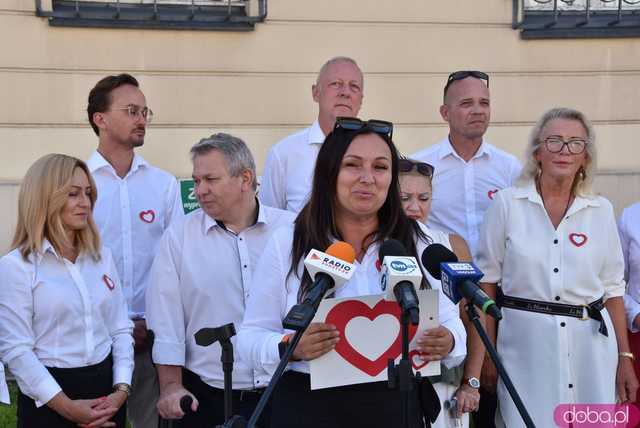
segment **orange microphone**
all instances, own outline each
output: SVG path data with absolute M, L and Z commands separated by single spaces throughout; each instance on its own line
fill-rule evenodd
M 313 281 L 305 295 L 303 302 L 294 306 L 283 320 L 283 327 L 294 330 L 304 329 L 311 322 L 319 304 L 326 294 L 340 288 L 352 277 L 355 267 L 352 263 L 355 259 L 355 251 L 351 245 L 340 240 L 327 247 L 326 253 L 312 249 L 304 260 L 305 267 Z

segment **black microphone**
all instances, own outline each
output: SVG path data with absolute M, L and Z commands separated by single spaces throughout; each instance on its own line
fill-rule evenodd
M 421 258 L 423 264 L 431 276 L 441 281 L 443 291 L 456 305 L 463 297 L 489 315 L 498 320 L 502 319 L 501 311 L 493 300 L 477 285 L 477 281 L 484 275 L 473 263 L 465 262 L 458 262 L 457 256 L 447 248 L 441 244 L 436 243 L 428 246 L 424 251 Z
M 394 239 L 389 239 L 381 244 L 379 250 L 379 259 L 382 264 L 382 272 L 381 283 L 383 290 L 387 288 L 387 298 L 395 299 L 399 304 L 403 313 L 409 315 L 412 324 L 419 325 L 419 301 L 416 292 L 415 285 L 419 287 L 422 277 L 422 273 L 414 257 L 410 257 L 403 244 Z

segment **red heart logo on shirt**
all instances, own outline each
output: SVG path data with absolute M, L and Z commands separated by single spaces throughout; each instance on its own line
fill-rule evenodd
M 155 212 L 152 210 L 149 210 L 145 211 L 141 211 L 139 214 L 140 219 L 144 222 L 147 223 L 152 223 L 155 219 Z
M 494 199 L 494 195 L 499 191 L 499 189 L 495 189 L 493 190 L 489 190 L 487 193 L 488 198 L 492 200 Z
M 411 362 L 411 363 L 415 370 L 419 370 L 424 367 L 430 362 L 428 361 L 424 361 L 420 358 L 421 352 L 416 349 L 415 349 L 409 352 L 409 358 Z
M 113 280 L 108 276 L 105 273 L 102 278 L 104 282 L 109 290 L 113 290 L 115 288 L 115 284 Z
M 581 247 L 582 246 L 587 242 L 588 238 L 585 234 L 579 233 L 571 233 L 569 236 L 571 243 L 577 247 Z
M 399 305 L 395 302 L 382 299 L 372 308 L 360 300 L 347 300 L 337 304 L 331 309 L 327 315 L 325 322 L 331 324 L 335 325 L 340 334 L 340 339 L 335 348 L 336 352 L 345 360 L 370 376 L 375 377 L 387 368 L 388 359 L 396 359 L 401 353 L 401 329 L 398 330 L 397 336 L 393 342 L 386 351 L 375 360 L 371 360 L 364 356 L 350 344 L 345 333 L 346 327 L 350 320 L 356 317 L 365 317 L 373 322 L 378 316 L 387 314 L 391 315 L 397 319 L 399 324 L 401 315 Z M 409 328 L 409 339 L 411 342 L 417 331 L 417 326 L 411 325 Z M 372 336 L 375 336 L 375 332 L 372 332 Z

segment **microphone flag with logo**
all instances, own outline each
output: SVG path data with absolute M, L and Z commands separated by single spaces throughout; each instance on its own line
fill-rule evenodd
M 355 251 L 350 244 L 340 241 L 336 241 L 328 247 L 326 252 L 312 249 L 304 260 L 304 264 L 313 282 L 305 294 L 302 302 L 293 306 L 283 321 L 283 327 L 293 330 L 301 330 L 306 328 L 313 318 L 321 301 L 328 292 L 337 290 L 345 284 L 353 275 L 355 268 L 353 262 L 355 258 Z
M 441 244 L 436 243 L 428 246 L 424 251 L 421 258 L 423 264 L 432 277 L 441 280 L 442 289 L 445 295 L 451 299 L 453 303 L 457 304 L 463 297 L 486 313 L 498 320 L 502 318 L 501 313 L 494 300 L 489 297 L 476 283 L 485 275 L 472 263 L 468 262 L 459 262 L 457 256 L 447 248 Z
M 407 251 L 402 243 L 394 239 L 389 239 L 381 244 L 379 251 L 379 258 L 382 262 L 381 277 L 381 289 L 386 292 L 386 300 L 398 300 L 403 312 L 409 314 L 414 325 L 417 325 L 419 321 L 419 301 L 415 290 L 420 287 L 422 279 L 422 273 L 418 264 L 415 258 L 409 256 Z

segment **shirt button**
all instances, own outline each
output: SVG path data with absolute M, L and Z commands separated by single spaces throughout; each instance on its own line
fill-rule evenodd
M 243 268 L 247 268 L 247 267 L 246 263 L 244 266 L 243 264 Z
M 558 239 L 554 239 L 554 244 L 558 244 Z
M 569 384 L 568 386 L 569 388 L 573 388 L 573 384 Z
M 555 268 L 553 269 L 554 273 L 558 273 L 559 271 L 559 269 L 557 268 Z
M 565 327 L 566 325 L 566 323 L 565 322 L 561 322 L 560 325 L 561 327 Z
M 555 299 L 556 301 L 560 301 L 560 296 L 556 296 Z

